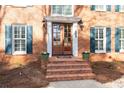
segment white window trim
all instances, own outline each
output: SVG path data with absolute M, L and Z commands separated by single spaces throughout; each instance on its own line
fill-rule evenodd
M 99 5 L 95 5 L 95 10 L 96 11 L 107 11 L 107 6 L 105 5 L 103 5 L 103 9 L 97 8 L 96 6 L 97 6 Z
M 122 49 L 122 44 L 121 44 L 119 52 L 124 52 L 124 49 Z M 120 28 L 121 30 L 124 29 L 123 27 Z M 120 38 L 119 40 L 124 40 L 124 39 Z
M 124 49 L 120 49 L 119 52 L 121 52 L 119 53 L 124 52 Z
M 120 5 L 120 12 L 124 12 L 124 8 L 121 7 L 124 7 L 124 5 Z
M 53 5 L 51 5 L 51 16 L 61 16 L 70 17 L 74 16 L 74 6 L 72 5 L 71 4 L 72 8 L 72 14 L 70 15 L 58 14 L 53 14 Z
M 106 53 L 106 27 L 95 27 L 95 29 L 98 28 L 103 28 L 104 29 L 103 32 L 104 35 L 102 36 L 104 37 L 103 44 L 103 49 L 105 50 L 95 50 L 95 53 Z
M 25 39 L 26 37 L 25 41 L 25 45 L 27 45 L 27 26 L 25 25 L 20 24 L 22 25 L 15 25 L 17 24 L 13 25 L 12 26 L 12 54 L 15 55 L 27 54 L 27 46 L 25 46 L 25 51 L 14 51 L 15 48 L 14 43 L 14 27 L 17 26 L 25 26 Z

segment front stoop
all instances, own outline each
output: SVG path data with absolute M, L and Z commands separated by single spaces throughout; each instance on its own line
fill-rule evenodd
M 75 61 L 71 60 L 73 61 L 54 61 L 54 62 L 52 61 L 48 62 L 47 67 L 47 72 L 46 77 L 48 80 L 49 81 L 55 81 L 70 80 L 75 80 L 90 79 L 94 79 L 95 77 L 95 76 L 92 72 L 92 70 L 88 62 L 80 61 Z

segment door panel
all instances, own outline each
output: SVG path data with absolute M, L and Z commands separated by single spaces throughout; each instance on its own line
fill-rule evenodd
M 62 54 L 62 40 L 61 35 L 62 33 L 60 24 L 53 24 L 53 54 Z
M 63 50 L 64 54 L 71 54 L 72 50 L 72 46 L 71 33 L 71 25 L 70 24 L 66 24 L 65 26 L 64 24 L 64 43 Z
M 72 28 L 71 24 L 64 24 L 54 23 L 53 26 L 53 55 L 61 55 L 72 54 L 72 39 L 71 36 L 72 38 L 71 33 L 71 26 Z

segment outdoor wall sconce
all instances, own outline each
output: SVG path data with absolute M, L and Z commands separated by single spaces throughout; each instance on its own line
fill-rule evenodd
M 83 21 L 81 19 L 78 23 L 80 27 L 81 31 L 83 28 Z
M 43 23 L 43 27 L 46 28 L 46 21 L 44 17 L 42 23 Z

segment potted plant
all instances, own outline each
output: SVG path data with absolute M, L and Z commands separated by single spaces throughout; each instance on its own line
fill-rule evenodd
M 82 54 L 82 58 L 85 60 L 89 60 L 90 52 L 88 51 L 84 51 Z
M 48 61 L 49 55 L 49 53 L 47 52 L 42 52 L 41 55 L 41 60 L 46 61 Z
M 40 56 L 41 62 L 41 68 L 44 70 L 44 74 L 45 72 L 46 74 L 47 64 L 49 57 L 49 53 L 47 52 L 41 52 Z

